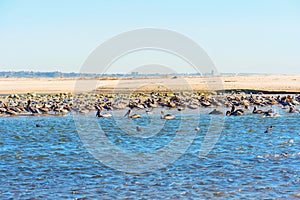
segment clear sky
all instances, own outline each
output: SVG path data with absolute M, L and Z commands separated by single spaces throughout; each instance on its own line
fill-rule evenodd
M 168 29 L 184 34 L 202 46 L 214 62 L 220 72 L 248 72 L 271 73 L 300 73 L 300 1 L 296 0 L 209 0 L 205 1 L 197 0 L 153 0 L 149 1 L 133 0 L 88 0 L 84 1 L 68 0 L 50 0 L 46 1 L 32 0 L 0 0 L 0 71 L 18 70 L 78 72 L 83 62 L 96 47 L 107 39 L 120 33 L 134 29 L 148 27 Z

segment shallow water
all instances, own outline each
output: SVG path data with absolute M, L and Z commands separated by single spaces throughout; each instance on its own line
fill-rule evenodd
M 140 174 L 136 173 L 128 173 L 108 167 L 95 158 L 82 142 L 74 124 L 74 116 L 55 117 L 51 116 L 37 117 L 0 117 L 0 199 L 17 198 L 35 198 L 39 199 L 62 198 L 102 198 L 106 199 L 117 198 L 173 199 L 184 198 L 194 199 L 198 198 L 263 198 L 296 197 L 300 190 L 300 137 L 299 122 L 300 114 L 290 114 L 280 110 L 280 117 L 265 118 L 260 115 L 247 115 L 239 117 L 226 117 L 222 133 L 216 144 L 206 157 L 202 158 L 198 157 L 199 150 L 209 127 L 211 116 L 204 113 L 199 114 L 194 112 L 182 114 L 176 113 L 177 120 L 163 121 L 159 119 L 159 112 L 153 113 L 152 117 L 133 120 L 122 118 L 123 112 L 113 112 L 115 118 L 107 119 L 96 119 L 110 141 L 119 147 L 129 152 L 147 153 L 158 149 L 170 143 L 177 133 L 187 134 L 193 132 L 197 134 L 186 152 L 177 160 L 160 169 Z M 84 117 L 79 116 L 85 120 L 95 120 L 94 115 Z M 273 125 L 273 129 L 267 133 L 263 133 L 269 125 Z M 136 126 L 142 127 L 143 132 L 134 132 Z M 200 130 L 195 132 L 195 123 L 199 126 Z M 111 157 L 118 159 L 118 155 L 112 153 Z M 42 126 L 36 128 L 36 123 Z

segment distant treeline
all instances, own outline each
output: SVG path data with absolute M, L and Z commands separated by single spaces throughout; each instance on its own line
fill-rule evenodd
M 135 76 L 133 77 L 140 76 L 154 76 L 169 75 L 178 76 L 183 75 L 181 76 L 188 75 L 192 76 L 201 75 L 200 73 L 189 74 L 185 73 L 179 74 L 158 74 L 160 73 L 152 74 L 142 74 L 135 72 L 134 72 L 127 74 L 105 74 L 85 73 L 77 73 L 73 72 L 65 73 L 57 71 L 51 72 L 43 72 L 23 71 L 3 71 L 1 72 L 0 73 L 0 77 L 47 77 L 51 78 L 56 77 L 64 77 L 68 78 L 79 77 L 92 77 L 109 76 L 122 77 L 126 77 L 131 76 L 129 77 Z
M 157 73 L 153 74 L 143 74 L 136 72 L 132 72 L 128 74 L 105 74 L 85 73 L 78 73 L 72 72 L 66 73 L 57 71 L 51 72 L 43 72 L 23 71 L 3 71 L 1 72 L 0 73 L 0 77 L 47 77 L 51 78 L 56 77 L 64 77 L 68 78 L 81 77 L 99 77 L 104 76 L 123 77 L 127 77 L 148 76 L 160 76 L 164 75 L 177 76 L 198 76 L 200 75 L 205 76 L 216 75 L 213 73 L 182 73 L 162 74 Z M 253 75 L 256 73 L 239 73 L 239 75 Z M 223 73 L 220 75 L 238 75 L 235 73 Z
M 80 77 L 84 76 L 87 77 L 100 76 L 96 74 L 90 74 L 86 73 L 86 74 L 72 72 L 68 73 L 63 73 L 58 71 L 50 72 L 42 72 L 24 71 L 2 71 L 4 72 L 0 72 L 0 77 L 50 77 L 48 78 L 57 77 Z

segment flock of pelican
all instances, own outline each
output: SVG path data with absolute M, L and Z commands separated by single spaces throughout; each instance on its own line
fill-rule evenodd
M 128 109 L 124 117 L 131 119 L 141 118 L 143 115 L 134 112 L 140 112 L 143 110 L 150 114 L 154 108 L 161 108 L 161 119 L 169 120 L 176 119 L 175 115 L 165 113 L 165 109 L 171 112 L 173 108 L 179 111 L 186 109 L 212 108 L 212 111 L 208 114 L 232 116 L 240 116 L 246 113 L 259 114 L 272 117 L 279 114 L 273 111 L 272 106 L 279 106 L 291 113 L 299 113 L 300 111 L 296 108 L 300 103 L 300 95 L 267 95 L 261 94 L 257 95 L 249 94 L 205 95 L 207 94 L 162 94 L 154 92 L 148 95 L 142 94 L 120 95 L 86 94 L 71 94 L 61 93 L 53 95 L 38 95 L 29 93 L 21 95 L 12 95 L 0 96 L 0 116 L 24 116 L 47 115 L 65 115 L 69 113 L 86 114 L 92 112 L 96 112 L 96 116 L 106 118 L 112 117 L 112 114 L 108 111 Z M 216 108 L 221 107 L 230 108 L 226 113 Z M 252 106 L 253 110 L 249 110 Z

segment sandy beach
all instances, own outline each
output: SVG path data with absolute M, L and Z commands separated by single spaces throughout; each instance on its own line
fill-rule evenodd
M 100 93 L 116 93 L 141 92 L 164 91 L 168 92 L 187 91 L 229 90 L 253 90 L 269 92 L 289 92 L 293 93 L 300 92 L 300 75 L 238 75 L 234 76 L 216 76 L 198 77 L 192 76 L 180 77 L 172 76 L 150 77 L 135 77 L 117 78 L 113 77 L 89 78 L 82 78 L 78 79 L 72 78 L 14 78 L 10 77 L 6 78 L 0 78 L 0 94 L 22 94 L 32 92 L 40 93 L 42 94 L 67 92 L 74 93 L 74 91 L 79 92 L 89 92 L 95 90 Z

